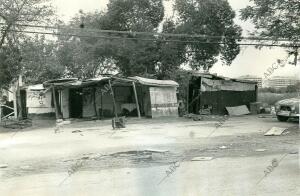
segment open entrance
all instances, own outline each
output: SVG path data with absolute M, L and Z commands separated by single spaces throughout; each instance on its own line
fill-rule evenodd
M 26 106 L 27 100 L 27 95 L 26 90 L 22 89 L 21 91 L 20 89 L 20 100 L 21 100 L 20 104 L 21 104 L 20 106 L 21 110 L 21 114 L 20 114 L 23 119 L 27 119 L 27 111 L 28 113 L 27 108 L 27 104 Z
M 82 89 L 70 89 L 69 101 L 70 105 L 70 117 L 73 118 L 82 118 L 83 109 L 83 99 L 82 94 L 83 96 Z

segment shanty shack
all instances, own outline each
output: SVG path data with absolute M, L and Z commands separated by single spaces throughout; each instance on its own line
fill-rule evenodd
M 191 77 L 189 82 L 188 93 L 188 112 L 191 113 L 199 114 L 205 111 L 209 111 L 210 114 L 227 114 L 226 107 L 233 107 L 238 106 L 245 105 L 249 108 L 251 102 L 256 102 L 257 98 L 257 92 L 258 86 L 256 82 L 234 79 L 223 77 L 218 76 L 213 74 L 193 73 Z
M 109 76 L 85 80 L 69 79 L 64 79 L 48 81 L 43 84 L 43 88 L 38 91 L 34 91 L 29 87 L 27 96 L 28 110 L 29 114 L 49 112 L 56 115 L 57 118 L 99 118 L 97 119 L 109 118 L 122 115 L 123 116 L 151 117 L 172 116 L 178 116 L 178 109 L 176 92 L 178 85 L 176 82 L 168 80 L 157 80 L 138 77 L 123 78 Z

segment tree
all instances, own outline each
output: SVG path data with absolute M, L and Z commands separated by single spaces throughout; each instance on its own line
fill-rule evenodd
M 1 49 L 6 39 L 11 39 L 15 41 L 19 38 L 20 31 L 25 28 L 19 25 L 34 24 L 40 23 L 49 21 L 49 17 L 53 15 L 53 10 L 49 3 L 48 4 L 49 0 L 2 0 L 0 3 L 0 21 L 2 26 L 0 40 L 0 47 Z
M 176 37 L 174 38 L 164 36 L 160 36 L 157 41 L 158 45 L 158 61 L 156 65 L 156 75 L 158 79 L 170 79 L 173 75 L 180 67 L 180 65 L 186 61 L 185 47 L 186 47 L 185 43 L 177 42 L 172 42 L 166 41 L 166 39 L 171 40 L 177 39 Z M 162 33 L 176 33 L 176 27 L 175 22 L 170 19 L 166 19 L 163 24 Z
M 189 34 L 198 34 L 209 35 L 210 37 L 187 39 L 183 39 L 186 41 L 192 41 L 186 44 L 186 51 L 188 55 L 187 60 L 192 68 L 196 70 L 202 68 L 206 70 L 210 69 L 217 61 L 218 57 L 220 56 L 223 63 L 229 65 L 240 52 L 240 48 L 237 43 L 237 39 L 240 39 L 242 29 L 234 23 L 235 13 L 230 6 L 227 0 L 176 0 L 175 4 L 175 8 L 179 16 L 178 24 L 175 32 Z M 194 41 L 198 41 L 203 43 L 192 42 Z
M 0 89 L 3 88 L 7 88 L 9 83 L 13 80 L 18 72 L 19 72 L 21 65 L 20 63 L 22 59 L 21 56 L 20 51 L 17 47 L 11 46 L 7 47 L 7 45 L 0 50 Z
M 26 38 L 25 34 L 21 32 L 25 29 L 24 25 L 41 23 L 49 21 L 48 19 L 52 16 L 53 12 L 52 7 L 48 4 L 49 0 L 0 0 L 0 44 L 1 68 L 0 72 L 1 81 L 0 86 L 6 86 L 15 78 L 20 74 L 22 68 L 21 64 L 22 58 L 22 52 L 20 48 L 20 42 L 24 41 Z
M 98 28 L 106 30 L 129 31 L 136 32 L 134 31 L 145 32 L 157 32 L 158 25 L 162 22 L 164 15 L 164 9 L 162 0 L 111 0 L 108 5 L 108 11 L 98 20 Z M 110 45 L 114 52 L 112 54 L 114 61 L 124 76 L 155 74 L 155 66 L 158 60 L 156 37 L 152 35 L 136 35 L 133 33 L 129 35 L 123 35 L 124 39 L 110 39 Z M 118 34 L 109 34 L 115 36 L 121 36 Z
M 279 39 L 285 39 L 291 42 L 291 45 L 295 45 L 297 47 L 291 47 L 289 53 L 296 55 L 294 64 L 296 65 L 297 61 L 299 45 L 300 35 L 300 1 L 296 0 L 250 0 L 255 5 L 248 6 L 241 10 L 241 20 L 249 20 L 253 22 L 255 26 L 256 30 L 253 34 L 258 35 L 264 37 L 272 38 L 273 42 L 278 42 Z
M 270 37 L 274 38 L 274 41 L 285 38 L 291 41 L 299 42 L 300 36 L 300 1 L 296 0 L 249 0 L 255 4 L 252 6 L 248 6 L 241 10 L 241 18 L 244 20 L 251 20 L 255 24 L 255 28 L 257 29 L 256 33 L 264 37 Z
M 299 92 L 300 90 L 300 82 L 295 83 L 297 84 L 287 86 L 286 89 L 286 93 L 288 93 Z
M 141 31 L 152 32 L 156 29 L 163 19 L 164 15 L 164 9 L 163 5 L 162 0 L 110 0 L 108 5 L 108 9 L 99 25 L 103 29 L 113 30 L 128 31 Z
M 37 35 L 34 37 L 29 37 L 20 44 L 20 50 L 22 55 L 22 59 L 21 63 L 22 67 L 22 74 L 26 77 L 26 82 L 31 84 L 42 83 L 47 80 L 59 78 L 63 76 L 65 69 L 58 61 L 57 54 L 57 44 L 55 41 L 47 40 L 44 35 Z
M 81 12 L 81 14 L 76 16 L 72 19 L 68 25 L 62 24 L 58 25 L 62 28 L 59 29 L 62 35 L 58 36 L 58 40 L 59 46 L 57 52 L 58 61 L 61 66 L 65 67 L 65 77 L 74 77 L 83 79 L 88 78 L 93 78 L 98 76 L 101 74 L 105 74 L 112 73 L 116 71 L 115 61 L 112 56 L 114 52 L 111 41 L 110 40 L 97 38 L 97 36 L 106 36 L 100 33 L 87 30 L 92 29 L 98 25 L 98 20 L 103 17 L 103 13 L 99 12 L 91 13 L 85 13 Z M 83 35 L 78 37 L 72 35 L 74 34 Z M 79 29 L 77 28 L 83 25 L 83 28 Z

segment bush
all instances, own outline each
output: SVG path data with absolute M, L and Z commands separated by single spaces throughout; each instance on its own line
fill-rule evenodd
M 298 97 L 298 93 L 277 93 L 263 92 L 259 92 L 258 95 L 258 101 L 263 103 L 267 103 L 269 105 L 273 105 L 278 101 L 283 99 L 287 99 L 291 98 Z

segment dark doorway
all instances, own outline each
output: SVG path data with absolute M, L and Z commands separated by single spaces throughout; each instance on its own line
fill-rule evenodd
M 20 90 L 20 94 L 21 104 L 20 102 L 21 106 L 20 105 L 21 109 L 21 116 L 23 119 L 27 119 L 27 107 L 26 103 L 27 95 L 26 90 Z
M 73 118 L 80 118 L 82 117 L 83 109 L 82 89 L 70 89 L 69 104 L 70 102 L 70 117 Z

